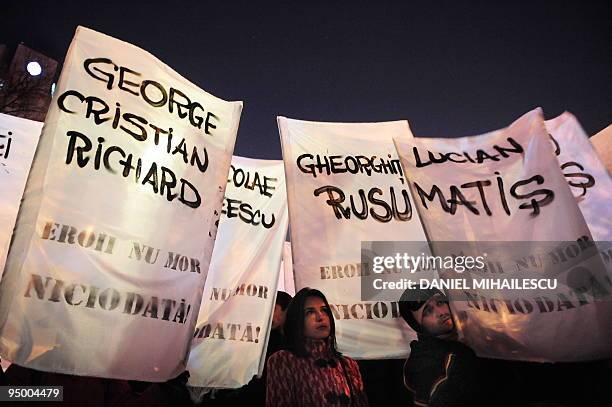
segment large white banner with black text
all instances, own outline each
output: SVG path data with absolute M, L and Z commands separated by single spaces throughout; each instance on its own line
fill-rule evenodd
M 412 189 L 434 254 L 441 255 L 476 254 L 487 258 L 484 268 L 460 276 L 467 286 L 448 290 L 455 321 L 463 338 L 479 355 L 496 358 L 545 361 L 569 361 L 595 359 L 611 355 L 612 327 L 610 294 L 612 287 L 581 212 L 558 162 L 540 108 L 524 115 L 505 129 L 477 136 L 448 139 L 438 138 L 396 138 L 395 142 Z M 449 248 L 449 241 L 455 241 L 464 253 L 439 253 L 440 247 Z M 541 279 L 549 281 L 550 285 L 539 284 Z M 531 287 L 531 280 L 537 280 L 538 285 Z M 575 332 L 590 332 L 578 337 Z
M 248 383 L 254 375 L 261 374 L 265 358 L 266 346 L 274 305 L 283 247 L 288 225 L 287 201 L 283 163 L 279 160 L 262 160 L 234 157 L 229 175 L 222 214 L 208 277 L 201 306 L 188 364 L 190 373 L 189 384 L 193 386 L 213 388 L 236 388 Z
M 612 180 L 604 165 L 575 116 L 568 112 L 564 112 L 563 114 L 545 123 L 553 144 L 560 166 L 591 232 L 593 237 L 597 241 L 612 241 Z
M 407 136 L 408 126 L 406 121 L 374 123 L 324 123 L 295 120 L 279 117 L 279 123 L 287 181 L 295 290 L 308 286 L 321 290 L 327 297 L 334 315 L 339 349 L 352 357 L 362 359 L 393 358 L 405 357 L 409 352 L 409 344 L 416 336 L 399 315 L 397 301 L 361 301 L 360 275 L 365 271 L 361 261 L 361 241 L 426 240 L 392 141 L 393 137 Z
M 143 49 L 79 26 L 69 49 L 55 95 L 50 108 L 26 188 L 20 216 L 0 289 L 0 354 L 11 362 L 35 369 L 88 376 L 157 381 L 171 378 L 184 371 L 214 242 L 241 110 L 242 102 L 227 102 L 203 91 Z
M 28 174 L 40 135 L 43 123 L 4 114 L 0 114 L 0 278 L 2 276 L 12 234 Z

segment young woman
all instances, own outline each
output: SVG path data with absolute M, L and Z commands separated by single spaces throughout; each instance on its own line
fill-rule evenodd
M 266 406 L 271 407 L 351 406 L 360 407 L 368 405 L 360 372 L 356 362 L 338 352 L 336 348 L 334 319 L 325 296 L 319 290 L 304 288 L 298 292 L 290 304 L 287 313 L 284 328 L 286 339 L 287 350 L 281 350 L 270 357 L 267 363 L 268 372 Z

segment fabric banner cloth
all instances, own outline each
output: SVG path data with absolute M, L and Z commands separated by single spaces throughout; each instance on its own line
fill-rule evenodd
M 296 295 L 295 294 L 295 287 L 292 258 L 291 243 L 286 241 L 283 247 L 283 256 L 280 269 L 278 287 L 278 291 L 282 291 L 286 292 L 292 296 Z
M 288 225 L 287 201 L 283 163 L 279 160 L 258 160 L 239 157 L 234 157 L 229 175 L 221 219 L 188 363 L 190 373 L 189 384 L 193 386 L 213 388 L 236 388 L 248 383 L 252 377 L 261 373 L 265 359 L 266 347 L 275 300 L 283 247 Z
M 590 140 L 592 144 L 604 165 L 609 173 L 612 173 L 612 125 L 607 126 L 607 127 L 591 137 L 590 136 Z
M 603 274 L 590 275 L 589 270 L 605 273 L 601 260 L 594 249 L 588 228 L 556 159 L 540 108 L 524 115 L 507 128 L 478 136 L 448 139 L 436 138 L 396 138 L 395 143 L 415 197 L 420 215 L 434 253 L 442 241 L 472 242 L 477 252 L 480 242 L 507 242 L 498 246 L 502 254 L 514 255 L 520 246 L 538 247 L 537 241 L 584 242 L 591 250 L 584 250 L 573 259 L 545 258 L 520 258 L 521 262 L 503 263 L 503 267 L 486 267 L 481 276 L 498 272 L 500 279 L 517 277 L 517 270 L 555 276 L 560 286 L 555 290 L 540 292 L 503 290 L 448 290 L 455 321 L 462 337 L 479 355 L 494 358 L 545 361 L 571 361 L 595 359 L 610 356 L 612 336 L 610 285 Z M 581 292 L 571 284 L 597 277 L 597 287 L 604 299 L 597 297 L 593 290 Z M 575 332 L 590 332 L 576 337 Z
M 143 49 L 80 26 L 69 48 L 28 181 L 0 291 L 0 354 L 14 363 L 39 370 L 90 376 L 161 382 L 179 375 L 185 368 L 215 237 L 243 102 L 226 102 L 203 91 Z
M 0 279 L 2 276 L 13 230 L 27 178 L 43 124 L 44 123 L 16 117 L 0 113 Z
M 554 150 L 562 170 L 594 239 L 601 242 L 612 241 L 612 181 L 608 172 L 596 152 L 587 135 L 574 115 L 566 111 L 563 114 L 551 120 L 544 122 L 553 142 Z
M 361 255 L 361 241 L 426 240 L 417 212 L 413 208 L 413 202 L 392 142 L 393 137 L 405 137 L 408 132 L 407 121 L 372 123 L 326 123 L 302 121 L 278 117 L 287 181 L 295 290 L 308 286 L 321 290 L 326 296 L 334 313 L 339 351 L 358 359 L 399 358 L 406 357 L 409 352 L 409 343 L 417 337 L 400 316 L 397 301 L 362 301 L 360 279 L 362 270 Z

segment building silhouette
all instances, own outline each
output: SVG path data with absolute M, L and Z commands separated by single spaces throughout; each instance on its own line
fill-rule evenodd
M 19 44 L 9 65 L 8 62 L 8 53 L 6 45 L 0 45 L 0 112 L 37 121 L 44 121 L 51 99 L 52 86 L 55 80 L 58 68 L 58 62 L 22 44 Z

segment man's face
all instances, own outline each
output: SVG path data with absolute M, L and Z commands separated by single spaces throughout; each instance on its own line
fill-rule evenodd
M 286 310 L 282 310 L 281 306 L 277 304 L 275 304 L 274 310 L 273 314 L 272 325 L 271 329 L 277 329 L 281 327 L 284 323 L 286 318 Z
M 413 311 L 416 320 L 420 323 L 423 328 L 423 330 L 431 335 L 436 336 L 447 334 L 453 332 L 455 328 L 448 303 L 442 295 L 437 294 L 432 297 L 417 311 Z
M 331 328 L 330 319 L 327 307 L 322 299 L 318 297 L 308 297 L 305 302 L 304 309 L 304 336 L 311 339 L 325 339 L 330 336 Z

